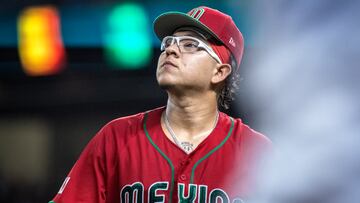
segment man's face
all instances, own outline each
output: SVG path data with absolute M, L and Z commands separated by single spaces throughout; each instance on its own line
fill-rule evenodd
M 193 52 L 181 52 L 177 44 L 175 43 L 165 49 L 161 54 L 158 61 L 157 72 L 156 71 L 157 80 L 160 86 L 165 89 L 173 89 L 178 91 L 197 90 L 206 90 L 210 89 L 211 83 L 211 79 L 214 73 L 216 66 L 218 63 L 215 59 L 210 56 L 209 53 L 201 49 L 197 51 Z M 190 36 L 199 39 L 209 45 L 209 43 L 204 39 L 196 33 L 192 31 L 180 31 L 174 33 L 173 36 Z

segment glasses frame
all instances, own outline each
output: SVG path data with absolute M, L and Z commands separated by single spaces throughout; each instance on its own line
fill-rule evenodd
M 165 42 L 170 39 L 171 39 L 171 42 L 169 46 L 173 45 L 175 41 L 180 51 L 180 53 L 184 52 L 185 53 L 190 53 L 198 51 L 202 49 L 204 50 L 213 58 L 220 64 L 222 64 L 221 60 L 220 59 L 217 54 L 213 51 L 213 49 L 204 42 L 194 37 L 188 36 L 168 36 L 164 37 L 161 43 L 161 48 L 160 46 L 161 51 L 164 51 L 167 47 L 165 47 Z M 189 39 L 198 42 L 197 50 L 195 51 L 183 51 L 185 50 L 181 48 L 180 44 L 180 40 L 182 40 L 183 39 Z

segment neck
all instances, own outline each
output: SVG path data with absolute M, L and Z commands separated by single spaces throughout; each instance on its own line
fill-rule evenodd
M 166 115 L 172 128 L 176 133 L 178 135 L 185 138 L 189 138 L 200 135 L 206 133 L 214 128 L 215 122 L 218 112 L 217 106 L 216 95 L 214 92 L 210 92 L 201 95 L 193 96 L 178 96 L 169 94 L 166 111 Z

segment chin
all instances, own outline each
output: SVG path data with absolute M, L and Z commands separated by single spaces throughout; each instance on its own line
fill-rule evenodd
M 160 87 L 165 86 L 171 86 L 175 85 L 175 82 L 173 76 L 170 74 L 168 74 L 163 72 L 157 75 L 157 81 Z
M 178 82 L 178 81 L 174 80 L 176 79 L 172 77 L 158 77 L 157 80 L 159 87 L 164 90 L 173 90 L 177 89 L 181 86 Z M 163 76 L 165 76 L 164 74 Z

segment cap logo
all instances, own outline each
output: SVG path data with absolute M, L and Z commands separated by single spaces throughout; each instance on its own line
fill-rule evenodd
M 199 8 L 195 8 L 191 10 L 188 14 L 190 16 L 197 20 L 199 20 L 199 18 L 203 15 L 205 11 L 203 7 L 202 9 L 201 7 Z
M 234 47 L 236 47 L 236 45 L 232 37 L 231 37 L 229 41 L 229 45 L 230 44 Z

